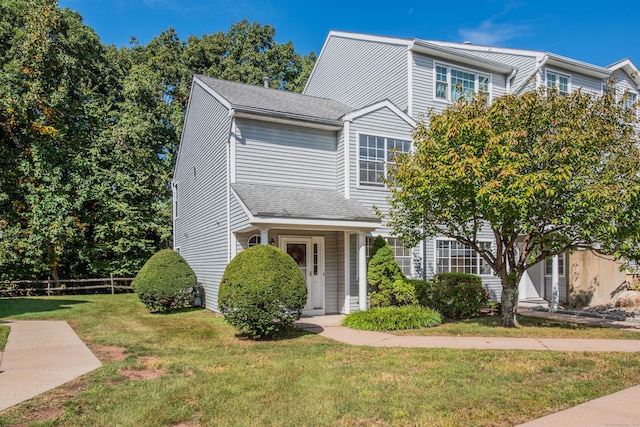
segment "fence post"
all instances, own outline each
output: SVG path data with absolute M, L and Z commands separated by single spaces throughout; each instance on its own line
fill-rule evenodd
M 114 274 L 110 273 L 110 280 L 111 290 L 111 294 L 114 295 L 114 286 L 113 275 Z
M 48 276 L 47 285 L 47 296 L 50 296 L 50 290 L 51 278 L 52 277 Z

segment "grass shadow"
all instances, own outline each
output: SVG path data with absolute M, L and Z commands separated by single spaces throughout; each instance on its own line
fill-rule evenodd
M 10 318 L 20 316 L 31 314 L 43 313 L 69 309 L 71 305 L 89 303 L 92 301 L 80 300 L 48 299 L 46 298 L 2 298 L 0 301 L 0 319 Z

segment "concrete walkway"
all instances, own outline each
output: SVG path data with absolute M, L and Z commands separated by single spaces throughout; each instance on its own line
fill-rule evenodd
M 70 326 L 65 321 L 2 321 L 0 323 L 10 326 L 11 330 L 4 352 L 0 354 L 0 411 L 15 405 L 72 380 L 101 366 L 100 362 L 80 339 Z
M 357 331 L 340 326 L 344 314 L 302 318 L 297 325 L 306 330 L 337 341 L 353 345 L 385 347 L 449 348 L 494 350 L 508 350 L 513 349 L 534 350 L 609 352 L 640 352 L 640 340 L 557 339 L 535 338 L 457 337 L 427 336 L 398 336 L 379 332 Z M 639 385 L 526 423 L 516 427 L 545 427 L 549 426 L 582 427 L 640 426 Z M 640 333 L 640 324 L 632 322 L 618 322 L 541 312 L 530 312 L 526 310 L 518 310 L 521 314 L 602 326 L 633 330 Z

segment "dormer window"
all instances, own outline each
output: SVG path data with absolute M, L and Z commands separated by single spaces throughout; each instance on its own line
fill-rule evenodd
M 475 94 L 482 94 L 488 104 L 490 97 L 490 76 L 474 72 L 444 65 L 437 64 L 435 68 L 435 99 L 447 101 L 456 101 L 463 99 L 471 100 Z
M 569 94 L 570 88 L 570 76 L 554 72 L 548 71 L 546 73 L 546 87 L 549 89 L 556 88 L 560 94 L 565 95 Z

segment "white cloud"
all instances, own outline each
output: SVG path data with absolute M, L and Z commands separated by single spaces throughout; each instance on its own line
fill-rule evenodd
M 458 32 L 462 39 L 480 45 L 494 45 L 503 46 L 513 39 L 529 35 L 531 29 L 531 25 L 512 23 L 497 23 L 492 19 L 487 19 L 475 28 L 461 28 Z

